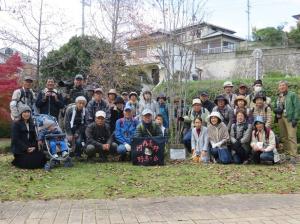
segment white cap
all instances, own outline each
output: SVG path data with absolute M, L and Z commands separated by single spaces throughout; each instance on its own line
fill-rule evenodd
M 143 116 L 147 114 L 151 114 L 153 117 L 153 111 L 150 109 L 147 108 L 143 110 L 142 114 Z
M 233 85 L 231 81 L 225 81 L 223 85 L 224 89 L 226 87 L 233 87 Z
M 100 116 L 104 118 L 106 118 L 106 113 L 103 111 L 97 111 L 95 115 L 95 117 L 100 117 Z
M 200 99 L 198 98 L 194 99 L 193 98 L 192 105 L 197 104 L 203 105 L 202 104 L 202 103 Z

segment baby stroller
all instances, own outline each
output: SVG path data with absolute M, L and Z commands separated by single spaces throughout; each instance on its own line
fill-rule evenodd
M 45 114 L 38 114 L 33 116 L 33 119 L 37 136 L 41 136 L 42 133 L 43 135 L 43 141 L 42 139 L 43 144 L 38 146 L 41 148 L 39 149 L 44 151 L 48 160 L 44 167 L 46 171 L 50 171 L 53 168 L 63 163 L 65 167 L 72 167 L 73 165 L 71 159 L 70 155 L 69 157 L 70 149 L 67 139 L 66 138 L 66 134 L 62 132 L 55 117 Z M 55 144 L 56 149 L 56 153 L 55 154 L 51 153 L 50 141 L 57 140 L 57 139 L 64 142 L 66 147 L 64 152 L 62 152 L 61 147 L 61 145 Z M 59 133 L 48 133 L 47 131 L 50 126 L 56 130 L 59 130 Z

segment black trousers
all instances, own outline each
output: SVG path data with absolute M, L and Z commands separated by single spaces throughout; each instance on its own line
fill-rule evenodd
M 46 162 L 46 158 L 43 152 L 37 151 L 33 151 L 32 153 L 16 154 L 14 154 L 14 160 L 12 161 L 12 165 L 22 169 L 34 169 L 43 168 Z

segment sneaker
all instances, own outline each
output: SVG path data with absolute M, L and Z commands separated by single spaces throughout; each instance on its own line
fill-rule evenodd
M 58 154 L 54 153 L 56 154 L 53 154 L 54 159 L 55 158 L 58 158 Z
M 65 157 L 63 158 L 68 157 L 69 153 L 67 151 L 63 151 L 62 153 L 62 157 Z

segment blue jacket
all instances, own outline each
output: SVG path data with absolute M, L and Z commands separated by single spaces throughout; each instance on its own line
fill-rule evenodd
M 165 128 L 169 128 L 169 117 L 168 108 L 166 104 L 159 104 L 159 114 L 161 114 L 163 118 L 163 125 Z
M 133 118 L 133 119 L 128 120 L 124 118 L 120 118 L 122 119 L 118 119 L 116 123 L 115 133 L 115 137 L 116 141 L 120 144 L 124 144 L 126 143 L 130 144 L 135 133 L 137 125 L 139 124 L 139 121 Z

